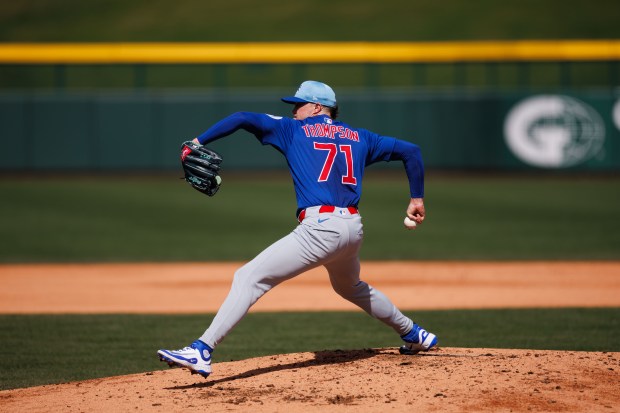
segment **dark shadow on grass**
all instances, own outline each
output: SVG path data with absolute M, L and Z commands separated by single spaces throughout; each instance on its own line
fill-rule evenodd
M 286 370 L 299 369 L 315 366 L 346 363 L 370 358 L 380 354 L 386 354 L 380 349 L 365 349 L 361 350 L 337 350 L 321 351 L 315 352 L 315 359 L 285 364 L 280 364 L 251 370 L 232 376 L 210 381 L 188 385 L 169 387 L 165 390 L 180 390 L 194 388 L 210 387 L 221 383 L 228 382 L 274 372 Z

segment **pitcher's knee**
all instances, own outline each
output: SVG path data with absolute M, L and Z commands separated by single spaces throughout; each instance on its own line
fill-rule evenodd
M 241 267 L 235 271 L 233 278 L 233 283 L 243 283 L 248 282 L 250 278 L 251 272 L 245 269 L 245 267 Z
M 369 286 L 364 282 L 360 280 L 354 285 L 342 283 L 333 283 L 332 281 L 332 286 L 335 292 L 341 296 L 346 299 L 357 298 L 361 296 L 369 294 Z
M 238 269 L 235 273 L 233 279 L 233 286 L 239 288 L 244 288 L 255 292 L 260 296 L 272 289 L 277 284 L 269 275 L 263 274 L 259 271 L 244 266 Z
M 253 288 L 261 283 L 256 279 L 255 275 L 244 267 L 239 268 L 234 274 L 233 281 L 233 286 L 238 287 L 242 287 L 246 288 L 251 287 Z

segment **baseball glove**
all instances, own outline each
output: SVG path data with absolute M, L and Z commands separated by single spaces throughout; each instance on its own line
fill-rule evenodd
M 219 190 L 222 180 L 219 175 L 220 165 L 222 162 L 222 156 L 213 151 L 192 141 L 187 141 L 182 144 L 181 161 L 185 176 L 184 179 L 195 189 L 204 194 L 212 197 Z

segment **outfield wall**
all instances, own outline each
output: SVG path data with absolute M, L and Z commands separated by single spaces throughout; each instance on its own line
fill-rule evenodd
M 412 141 L 422 146 L 426 167 L 450 169 L 570 169 L 600 171 L 620 170 L 620 97 L 608 91 L 532 93 L 435 92 L 363 91 L 340 91 L 341 120 L 384 134 Z M 132 169 L 164 170 L 178 168 L 178 155 L 181 142 L 197 135 L 223 116 L 236 111 L 266 112 L 277 115 L 290 115 L 290 108 L 278 100 L 284 91 L 214 91 L 202 93 L 148 92 L 129 91 L 125 93 L 30 92 L 0 94 L 0 167 L 1 171 L 30 170 L 94 170 L 104 171 Z M 224 155 L 227 168 L 286 168 L 279 152 L 263 148 L 248 133 L 240 132 L 232 137 L 217 142 L 212 146 Z

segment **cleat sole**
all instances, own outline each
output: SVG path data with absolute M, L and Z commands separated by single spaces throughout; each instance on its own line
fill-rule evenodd
M 183 366 L 182 366 L 160 354 L 158 354 L 160 361 L 167 363 L 167 364 L 170 368 L 177 367 L 185 367 Z
M 419 353 L 421 351 L 419 350 L 413 350 L 409 348 L 405 345 L 404 345 L 399 348 L 399 353 L 402 355 L 415 355 Z

